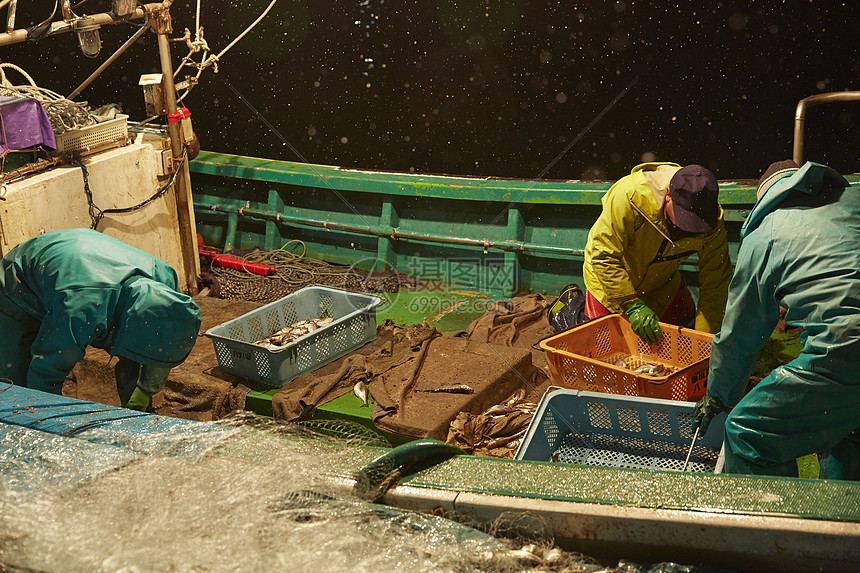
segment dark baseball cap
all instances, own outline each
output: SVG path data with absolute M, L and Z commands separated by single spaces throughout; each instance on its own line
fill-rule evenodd
M 711 231 L 717 224 L 720 212 L 718 201 L 719 188 L 716 178 L 712 172 L 703 166 L 693 164 L 683 167 L 677 171 L 670 181 L 669 190 L 673 206 L 676 226 L 684 231 L 694 233 L 703 233 Z

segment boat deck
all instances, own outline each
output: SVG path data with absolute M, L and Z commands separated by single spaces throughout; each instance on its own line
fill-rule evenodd
M 700 559 L 703 551 L 712 552 L 715 562 L 749 571 L 775 566 L 774 555 L 781 555 L 777 569 L 787 571 L 817 570 L 839 571 L 860 561 L 855 540 L 860 538 L 860 483 L 599 467 L 543 462 L 529 462 L 477 456 L 462 456 L 405 478 L 382 499 L 393 506 L 451 516 L 462 522 L 497 523 L 513 516 L 539 515 L 560 547 L 597 556 L 623 545 L 631 557 L 642 561 L 669 556 L 678 561 Z M 423 289 L 386 296 L 388 302 L 377 310 L 378 323 L 391 319 L 400 324 L 424 322 L 443 331 L 463 330 L 485 311 L 472 293 L 445 293 L 445 308 L 427 309 L 442 296 Z M 231 396 L 237 385 L 251 382 L 218 372 L 212 341 L 202 336 L 187 362 L 172 371 L 169 383 L 201 388 L 201 392 L 211 392 L 210 409 L 202 411 L 197 404 L 169 415 L 208 422 L 229 411 Z M 202 297 L 197 299 L 203 313 L 203 331 L 257 308 L 259 304 Z M 316 418 L 345 419 L 373 428 L 368 409 L 350 392 L 319 407 Z M 90 351 L 76 372 L 92 380 L 113 375 L 104 351 Z M 272 413 L 272 399 L 277 389 L 254 386 L 245 397 L 245 408 L 264 415 Z M 797 339 L 774 334 L 774 350 L 763 358 L 764 362 L 788 358 L 797 351 Z M 67 396 L 118 404 L 116 397 L 87 395 L 96 385 L 81 382 L 67 386 Z M 386 450 L 369 447 L 355 449 L 353 454 L 368 462 Z M 394 445 L 405 439 L 382 433 Z M 156 413 L 164 406 L 154 399 Z

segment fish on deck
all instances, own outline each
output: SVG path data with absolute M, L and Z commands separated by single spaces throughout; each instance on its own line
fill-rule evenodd
M 333 318 L 329 317 L 322 317 L 324 318 L 311 319 L 299 321 L 277 331 L 265 338 L 255 341 L 254 344 L 268 348 L 277 348 L 285 346 L 303 336 L 333 322 Z

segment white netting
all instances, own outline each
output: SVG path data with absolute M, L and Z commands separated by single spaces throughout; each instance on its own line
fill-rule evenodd
M 347 423 L 281 424 L 245 413 L 223 421 L 242 430 L 187 435 L 180 432 L 141 437 L 131 448 L 111 446 L 20 428 L 0 428 L 0 570 L 84 572 L 191 571 L 347 571 L 354 573 L 388 571 L 433 572 L 594 571 L 604 568 L 591 559 L 552 547 L 551 540 L 539 534 L 542 521 L 521 516 L 504 517 L 482 531 L 449 519 L 362 502 L 353 495 L 351 476 L 367 461 L 368 451 L 354 445 L 381 444 L 381 438 L 369 429 Z
M 44 107 L 55 133 L 59 134 L 93 125 L 99 122 L 99 115 L 92 112 L 87 102 L 74 102 L 57 93 L 45 88 L 39 87 L 28 73 L 16 65 L 4 62 L 0 64 L 0 95 L 7 96 L 30 98 L 38 100 Z M 24 76 L 28 83 L 21 85 L 15 85 L 6 77 L 6 70 L 13 70 Z

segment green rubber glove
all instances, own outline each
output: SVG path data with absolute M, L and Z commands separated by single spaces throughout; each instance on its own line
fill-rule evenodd
M 699 400 L 694 407 L 692 423 L 691 426 L 694 431 L 698 428 L 701 436 L 706 432 L 709 424 L 714 417 L 721 412 L 730 410 L 720 400 L 714 397 L 706 395 Z
M 126 408 L 142 412 L 146 412 L 150 404 L 151 395 L 138 387 L 133 392 L 127 403 L 123 406 Z
M 632 329 L 642 340 L 653 346 L 663 335 L 660 330 L 656 313 L 652 310 L 639 299 L 635 299 L 625 307 L 624 311 L 631 324 Z

